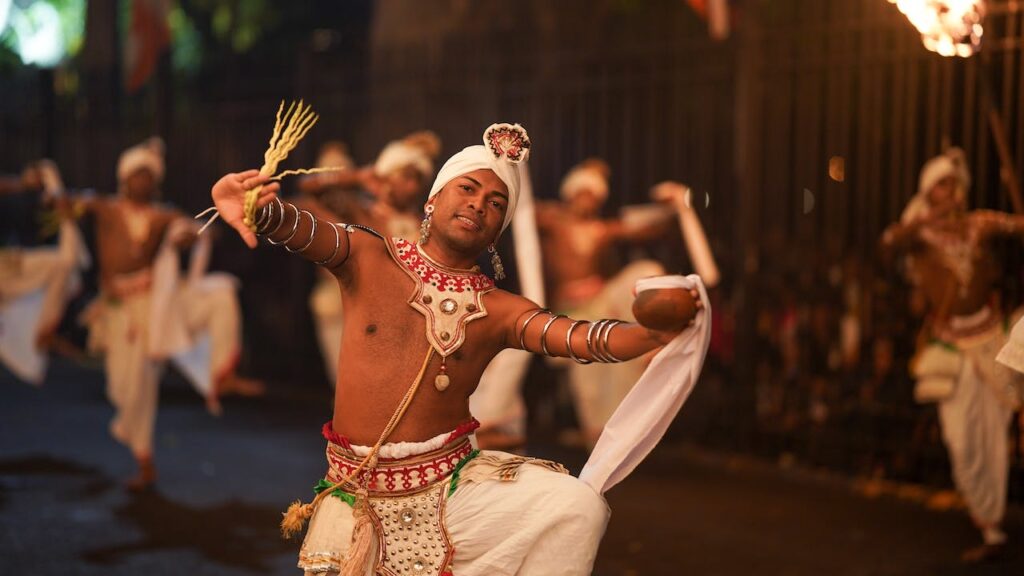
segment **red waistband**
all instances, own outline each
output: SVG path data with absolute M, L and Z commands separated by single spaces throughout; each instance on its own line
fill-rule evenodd
M 480 423 L 475 417 L 469 420 L 456 427 L 448 436 L 444 441 L 444 445 L 449 444 L 473 432 L 480 427 Z M 328 441 L 341 446 L 349 450 L 352 450 L 352 444 L 348 437 L 334 431 L 332 421 L 327 421 L 322 428 L 322 435 Z
M 417 492 L 435 485 L 446 480 L 457 468 L 460 462 L 473 455 L 474 449 L 469 439 L 464 436 L 458 440 L 426 453 L 397 459 L 381 459 L 373 469 L 363 469 L 356 482 L 367 490 L 370 496 L 375 497 L 399 496 Z M 337 444 L 328 444 L 326 451 L 328 466 L 326 479 L 335 485 L 345 478 L 352 478 L 360 468 L 363 459 Z

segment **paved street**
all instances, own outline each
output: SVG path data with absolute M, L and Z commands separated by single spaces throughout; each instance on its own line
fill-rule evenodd
M 319 425 L 329 417 L 329 391 L 312 388 L 290 389 L 282 383 L 272 383 L 270 396 L 253 400 L 227 399 L 223 418 L 209 417 L 192 391 L 172 378 L 164 387 L 156 437 L 160 489 L 137 497 L 120 490 L 118 481 L 131 472 L 130 456 L 109 438 L 105 428 L 112 412 L 103 395 L 101 372 L 58 360 L 45 387 L 37 390 L 0 374 L 0 575 L 135 575 L 243 576 L 259 574 L 297 574 L 293 562 L 298 543 L 281 540 L 276 531 L 280 512 L 295 498 L 306 494 L 323 470 Z M 961 548 L 974 543 L 975 534 L 963 513 L 931 511 L 917 503 L 885 496 L 869 500 L 852 489 L 849 480 L 668 445 L 660 447 L 636 473 L 608 496 L 614 513 L 595 568 L 596 575 L 909 575 L 1024 574 L 1024 548 L 1017 544 L 1002 563 L 967 570 L 956 562 Z M 583 454 L 536 445 L 532 451 L 579 467 Z M 1007 529 L 1016 542 L 1024 541 L 1024 513 L 1013 508 Z

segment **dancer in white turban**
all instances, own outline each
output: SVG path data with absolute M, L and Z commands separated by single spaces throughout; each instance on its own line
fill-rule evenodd
M 0 360 L 19 378 L 34 385 L 41 385 L 46 375 L 48 350 L 69 300 L 77 294 L 81 284 L 80 271 L 90 265 L 90 257 L 78 230 L 70 218 L 60 217 L 56 225 L 57 239 L 56 245 L 41 244 L 38 236 L 46 232 L 37 225 L 41 212 L 7 214 L 29 230 L 30 238 L 19 238 L 22 234 L 13 233 L 0 244 Z M 42 160 L 31 165 L 10 192 L 35 195 L 39 207 L 56 204 L 64 195 L 64 186 L 56 166 L 52 161 Z M 0 227 L 0 233 L 8 237 L 6 227 Z
M 240 316 L 234 280 L 224 274 L 205 275 L 210 248 L 207 237 L 194 243 L 189 273 L 181 277 L 178 249 L 194 242 L 197 225 L 185 215 L 156 203 L 164 174 L 163 143 L 157 138 L 124 151 L 117 166 L 118 196 L 109 199 L 93 198 L 79 203 L 96 217 L 97 243 L 101 295 L 82 315 L 90 330 L 89 343 L 91 350 L 104 353 L 108 396 L 116 411 L 110 429 L 114 438 L 128 447 L 138 463 L 138 473 L 126 485 L 133 490 L 146 488 L 157 479 L 153 458 L 153 440 L 159 393 L 158 385 L 164 361 L 171 360 L 182 370 L 205 400 L 211 412 L 220 413 L 219 396 L 230 393 L 258 394 L 263 385 L 238 377 L 235 371 L 240 351 Z
M 674 211 L 682 225 L 685 240 L 697 270 L 708 287 L 717 283 L 718 273 L 696 214 L 690 205 L 689 188 L 669 181 L 652 189 L 652 197 L 662 205 L 631 207 L 622 218 L 603 219 L 600 212 L 609 195 L 609 167 L 603 160 L 591 158 L 573 167 L 563 179 L 560 191 L 561 202 L 539 203 L 537 215 L 544 257 L 545 276 L 549 281 L 554 309 L 574 317 L 590 320 L 611 317 L 633 320 L 631 310 L 633 288 L 637 280 L 666 273 L 660 263 L 652 260 L 636 260 L 614 274 L 608 274 L 607 264 L 614 249 L 621 244 L 649 241 L 670 231 Z M 643 358 L 631 362 L 594 366 L 568 365 L 568 380 L 584 442 L 588 448 L 593 447 L 608 420 L 647 367 Z
M 915 395 L 919 401 L 937 403 L 943 436 L 951 458 L 953 478 L 980 533 L 984 544 L 966 551 L 963 558 L 970 563 L 996 557 L 1005 548 L 1006 536 L 1001 527 L 1005 510 L 1009 465 L 1008 428 L 1013 412 L 1021 406 L 1021 376 L 993 360 L 1008 338 L 1010 314 L 999 308 L 997 286 L 1000 275 L 990 242 L 999 235 L 1024 236 L 1024 217 L 986 210 L 968 211 L 965 202 L 971 179 L 962 150 L 952 149 L 928 162 L 921 171 L 918 189 L 903 213 L 900 222 L 889 227 L 883 237 L 883 246 L 904 252 L 908 280 L 926 299 L 930 307 L 919 347 L 911 368 L 917 380 Z
M 617 321 L 581 322 L 547 312 L 526 298 L 495 288 L 494 280 L 474 265 L 478 256 L 487 251 L 497 279 L 504 271 L 494 243 L 510 223 L 529 181 L 527 168 L 530 140 L 519 125 L 497 124 L 485 131 L 484 144 L 464 149 L 443 165 L 429 193 L 419 242 L 384 237 L 367 228 L 323 221 L 276 198 L 277 186 L 255 170 L 224 176 L 211 191 L 220 216 L 235 228 L 250 247 L 256 247 L 257 234 L 325 267 L 337 276 L 346 311 L 333 420 L 325 425 L 328 471 L 312 504 L 292 504 L 281 527 L 290 534 L 313 516 L 298 563 L 309 574 L 353 575 L 418 573 L 436 576 L 589 574 L 609 513 L 601 494 L 623 477 L 650 451 L 692 387 L 706 352 L 708 315 L 700 313 L 691 328 L 660 331 Z M 472 431 L 477 427 L 467 402 L 489 362 L 503 349 L 512 348 L 591 362 L 613 362 L 636 357 L 668 344 L 623 405 L 624 413 L 614 418 L 579 481 L 556 463 L 475 448 Z M 255 232 L 243 224 L 244 194 L 262 184 Z M 690 289 L 692 299 L 705 300 L 699 279 L 660 278 L 661 285 Z

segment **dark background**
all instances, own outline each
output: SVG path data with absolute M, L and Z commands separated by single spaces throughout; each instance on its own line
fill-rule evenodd
M 970 59 L 944 58 L 922 48 L 918 34 L 894 6 L 882 0 L 750 0 L 733 2 L 733 32 L 724 42 L 709 39 L 704 21 L 679 0 L 499 1 L 415 0 L 272 2 L 249 0 L 181 0 L 178 4 L 199 32 L 199 63 L 185 71 L 166 53 L 151 80 L 135 94 L 122 89 L 119 27 L 125 26 L 125 2 L 90 0 L 83 51 L 54 70 L 22 67 L 5 55 L 0 71 L 0 171 L 15 173 L 28 161 L 47 156 L 57 160 L 70 187 L 113 191 L 116 159 L 122 149 L 156 133 L 168 144 L 164 199 L 194 214 L 208 205 L 209 186 L 223 173 L 259 165 L 280 99 L 305 98 L 322 117 L 286 167 L 312 166 L 318 144 L 335 137 L 348 142 L 358 163 L 369 163 L 387 141 L 426 127 L 442 136 L 444 157 L 478 141 L 484 127 L 495 121 L 521 122 L 534 140 L 531 169 L 538 196 L 553 199 L 564 171 L 586 156 L 603 156 L 613 168 L 609 216 L 621 205 L 644 202 L 650 185 L 667 178 L 682 180 L 709 199 L 700 212 L 725 278 L 715 297 L 718 333 L 704 379 L 671 438 L 851 473 L 948 486 L 949 479 L 932 407 L 914 406 L 905 367 L 920 319 L 907 312 L 908 295 L 894 265 L 878 257 L 877 240 L 915 191 L 920 165 L 950 144 L 965 148 L 974 174 L 970 206 L 1010 210 L 987 120 L 990 104 L 998 107 L 1020 178 L 1024 164 L 1024 62 L 1020 5 L 991 1 L 983 53 Z M 222 228 L 215 265 L 241 277 L 247 343 L 241 371 L 284 385 L 321 390 L 325 385 L 306 302 L 312 269 L 268 247 L 249 252 Z M 835 361 L 841 315 L 856 316 L 863 330 L 860 360 L 849 366 Z M 1005 265 L 1004 301 L 1012 306 L 1021 300 L 1021 250 L 1018 242 L 999 246 Z M 674 271 L 690 270 L 679 244 L 663 242 L 645 248 Z M 558 375 L 538 364 L 526 389 L 533 403 L 550 401 L 545 391 Z M 896 356 L 891 367 L 876 375 L 875 345 L 889 341 Z M 1017 449 L 1012 497 L 1022 498 L 1021 457 Z M 216 32 L 217 11 L 229 13 L 229 32 Z M 829 176 L 830 159 L 842 159 L 844 178 Z M 795 357 L 784 352 L 786 338 L 797 344 Z

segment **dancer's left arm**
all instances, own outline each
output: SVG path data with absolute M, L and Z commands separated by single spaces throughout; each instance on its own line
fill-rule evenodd
M 642 243 L 654 240 L 664 235 L 670 231 L 675 220 L 671 217 L 671 213 L 667 212 L 668 218 L 656 218 L 651 221 L 640 224 L 629 224 L 623 219 L 617 219 L 609 220 L 607 230 L 613 240 L 631 243 Z M 689 205 L 689 199 L 690 189 L 684 184 L 673 181 L 665 181 L 651 188 L 650 195 L 652 200 L 670 208 L 678 214 L 692 209 Z
M 1024 240 L 1024 215 L 1012 214 L 1004 212 L 989 210 L 977 210 L 972 214 L 980 225 L 981 231 L 983 236 L 1017 236 Z
M 663 346 L 675 338 L 681 332 L 654 330 L 633 322 L 620 322 L 599 332 L 597 322 L 583 321 L 541 310 L 536 304 L 525 298 L 504 293 L 508 300 L 490 308 L 500 316 L 507 327 L 505 335 L 506 347 L 521 349 L 551 356 L 574 358 L 586 362 L 607 361 L 612 358 L 619 361 L 631 360 Z M 704 313 L 699 293 L 695 290 L 690 290 L 699 314 Z M 690 329 L 696 321 L 691 321 L 686 329 Z

